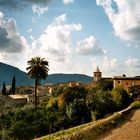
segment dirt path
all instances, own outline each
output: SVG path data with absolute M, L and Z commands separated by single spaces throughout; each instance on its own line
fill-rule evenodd
M 135 111 L 134 111 L 126 117 L 127 119 L 127 121 L 123 122 L 125 123 L 121 125 L 111 131 L 104 134 L 98 137 L 97 140 L 140 140 L 140 109 L 139 109 Z

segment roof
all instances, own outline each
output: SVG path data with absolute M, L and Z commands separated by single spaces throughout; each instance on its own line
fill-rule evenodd
M 98 65 L 95 72 L 100 72 Z
M 140 76 L 130 77 L 117 76 L 113 77 L 114 80 L 140 80 Z
M 113 78 L 111 77 L 103 77 L 102 80 L 113 80 Z
M 23 95 L 9 95 L 9 97 L 11 97 L 13 99 L 23 99 L 27 98 Z

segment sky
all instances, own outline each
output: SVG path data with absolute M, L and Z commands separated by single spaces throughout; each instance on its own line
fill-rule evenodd
M 33 57 L 39 56 L 49 61 L 49 74 L 58 73 L 75 73 L 84 74 L 92 76 L 98 65 L 102 73 L 103 77 L 110 77 L 125 74 L 128 76 L 135 76 L 140 75 L 140 4 L 140 0 L 23 0 L 0 0 L 0 62 L 6 63 L 17 67 L 26 72 L 27 62 L 29 60 Z

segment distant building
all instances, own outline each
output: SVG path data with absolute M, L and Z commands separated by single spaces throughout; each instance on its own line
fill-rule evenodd
M 94 75 L 93 86 L 97 86 L 97 82 L 99 81 L 107 83 L 107 82 L 111 83 L 112 81 L 113 85 L 113 88 L 121 87 L 128 91 L 129 91 L 129 87 L 136 85 L 140 85 L 140 76 L 130 77 L 126 77 L 126 75 L 124 74 L 121 76 L 114 76 L 113 78 L 109 77 L 102 77 L 102 73 L 99 68 L 98 65 L 97 67 L 94 73 L 93 73 Z
M 140 85 L 140 76 L 132 77 L 127 77 L 124 75 L 122 76 L 115 76 L 113 79 L 113 87 L 116 88 L 117 87 L 121 87 L 128 91 L 129 87 L 136 85 Z
M 102 79 L 102 73 L 97 65 L 96 71 L 94 73 L 94 81 L 98 81 Z
M 70 81 L 68 84 L 69 87 L 74 87 L 79 86 L 79 83 L 76 81 Z
M 15 106 L 21 105 L 25 105 L 27 102 L 27 98 L 23 95 L 8 95 L 9 99 L 10 100 L 6 100 L 12 105 L 16 105 Z
M 98 66 L 97 65 L 96 71 L 94 73 L 94 81 L 96 81 L 96 82 L 102 79 L 102 71 L 101 73 Z

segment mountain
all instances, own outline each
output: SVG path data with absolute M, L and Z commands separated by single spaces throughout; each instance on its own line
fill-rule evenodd
M 7 85 L 11 84 L 13 76 L 15 75 L 16 79 L 16 84 L 19 85 L 32 85 L 34 84 L 34 80 L 29 79 L 28 75 L 27 74 L 16 67 L 14 67 L 10 65 L 3 63 L 0 62 L 0 85 L 2 85 L 4 81 L 6 84 Z M 80 74 L 50 74 L 45 81 L 42 81 L 42 83 L 53 83 L 51 84 L 62 83 L 72 81 L 76 81 L 84 83 L 88 83 L 92 81 L 92 77 L 86 75 Z
M 10 65 L 3 63 L 0 62 L 0 85 L 2 85 L 4 81 L 6 84 L 7 85 L 8 85 L 12 83 L 12 79 L 15 74 L 16 80 L 16 84 L 19 85 L 29 85 L 33 84 L 33 80 L 30 80 L 27 75 L 28 74 L 22 71 L 16 67 L 14 67 Z
M 89 76 L 81 74 L 63 74 L 59 73 L 61 74 L 53 74 L 49 75 L 45 81 L 47 83 L 62 83 L 71 81 L 75 81 L 83 83 L 87 83 L 92 82 L 92 80 L 93 78 Z

